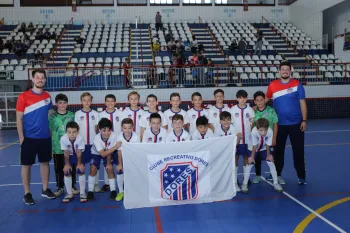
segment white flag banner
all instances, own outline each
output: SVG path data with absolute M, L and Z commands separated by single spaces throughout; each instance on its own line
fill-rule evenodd
M 234 177 L 235 162 L 236 136 L 229 136 L 202 140 L 177 143 L 157 144 L 153 144 L 129 143 L 123 144 L 123 162 L 125 186 L 124 191 L 124 205 L 126 209 L 160 206 L 203 203 L 226 200 L 233 198 L 236 194 L 236 190 L 234 184 L 235 177 Z

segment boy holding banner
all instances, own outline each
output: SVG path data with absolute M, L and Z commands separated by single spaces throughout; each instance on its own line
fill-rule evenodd
M 201 116 L 197 118 L 196 123 L 197 128 L 192 135 L 192 140 L 201 140 L 211 138 L 215 137 L 212 131 L 209 127 L 209 123 L 208 119 L 204 116 Z
M 184 119 L 183 115 L 177 114 L 175 114 L 172 118 L 172 128 L 171 132 L 169 129 L 166 139 L 166 142 L 175 142 L 190 141 L 191 139 L 191 138 L 190 134 L 186 131 L 184 129 Z
M 143 135 L 142 142 L 143 143 L 165 143 L 166 141 L 166 137 L 167 133 L 166 129 L 161 128 L 162 122 L 162 118 L 160 114 L 158 113 L 151 113 L 149 117 L 149 122 L 150 128 L 146 129 Z

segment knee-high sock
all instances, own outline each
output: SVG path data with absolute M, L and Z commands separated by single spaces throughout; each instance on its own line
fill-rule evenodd
M 236 166 L 233 173 L 234 175 L 234 181 L 233 181 L 235 185 L 237 184 L 238 174 L 237 176 L 238 172 L 238 166 Z
M 67 193 L 70 194 L 72 194 L 72 177 L 70 176 L 71 177 L 64 176 L 64 181 Z
M 274 163 L 272 162 L 267 161 L 268 167 L 269 165 L 271 175 L 273 179 L 273 183 L 276 184 L 278 183 L 277 174 L 276 167 Z
M 109 178 L 110 191 L 115 191 L 116 189 L 115 178 L 111 178 L 110 180 Z
M 98 185 L 99 183 L 99 170 L 97 170 L 97 172 L 95 176 L 95 184 Z
M 124 184 L 124 174 L 117 174 L 117 183 L 119 191 L 120 192 L 124 192 L 124 186 L 123 188 Z
M 88 181 L 88 191 L 90 192 L 94 192 L 94 188 L 95 184 L 96 176 L 90 176 L 89 174 Z
M 243 167 L 244 173 L 244 177 L 243 184 L 248 184 L 248 181 L 250 177 L 251 170 L 254 165 L 253 164 L 249 165 L 247 163 L 247 165 Z
M 78 176 L 79 178 L 80 194 L 85 194 L 86 184 L 86 178 L 85 174 L 81 174 L 83 175 Z
M 106 169 L 104 169 L 104 181 L 106 185 L 109 185 L 110 184 L 109 181 L 108 175 Z

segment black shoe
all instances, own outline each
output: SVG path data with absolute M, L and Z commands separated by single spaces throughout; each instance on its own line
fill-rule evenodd
M 45 197 L 49 199 L 55 199 L 56 197 L 54 193 L 52 193 L 52 191 L 48 188 L 44 191 L 42 191 L 42 197 Z
M 87 199 L 89 200 L 93 200 L 94 198 L 94 193 L 90 191 L 89 191 L 87 195 Z
M 110 186 L 106 184 L 104 184 L 102 188 L 101 187 L 100 192 L 108 192 L 110 190 Z
M 35 203 L 32 197 L 32 195 L 29 191 L 26 195 L 25 193 L 23 200 L 26 205 L 34 205 Z
M 116 196 L 116 191 L 111 191 L 110 194 L 110 198 L 111 200 L 115 200 Z

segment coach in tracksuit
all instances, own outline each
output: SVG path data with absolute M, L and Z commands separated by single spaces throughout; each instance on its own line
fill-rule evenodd
M 266 93 L 267 101 L 273 98 L 273 105 L 278 117 L 278 130 L 274 157 L 278 178 L 279 184 L 285 184 L 285 182 L 281 175 L 284 164 L 284 152 L 287 138 L 290 137 L 293 152 L 294 166 L 297 172 L 298 178 L 298 184 L 306 184 L 306 174 L 304 152 L 304 133 L 307 127 L 307 108 L 305 98 L 305 90 L 301 83 L 297 80 L 291 77 L 291 65 L 287 60 L 280 63 L 280 73 L 281 79 L 271 82 Z

